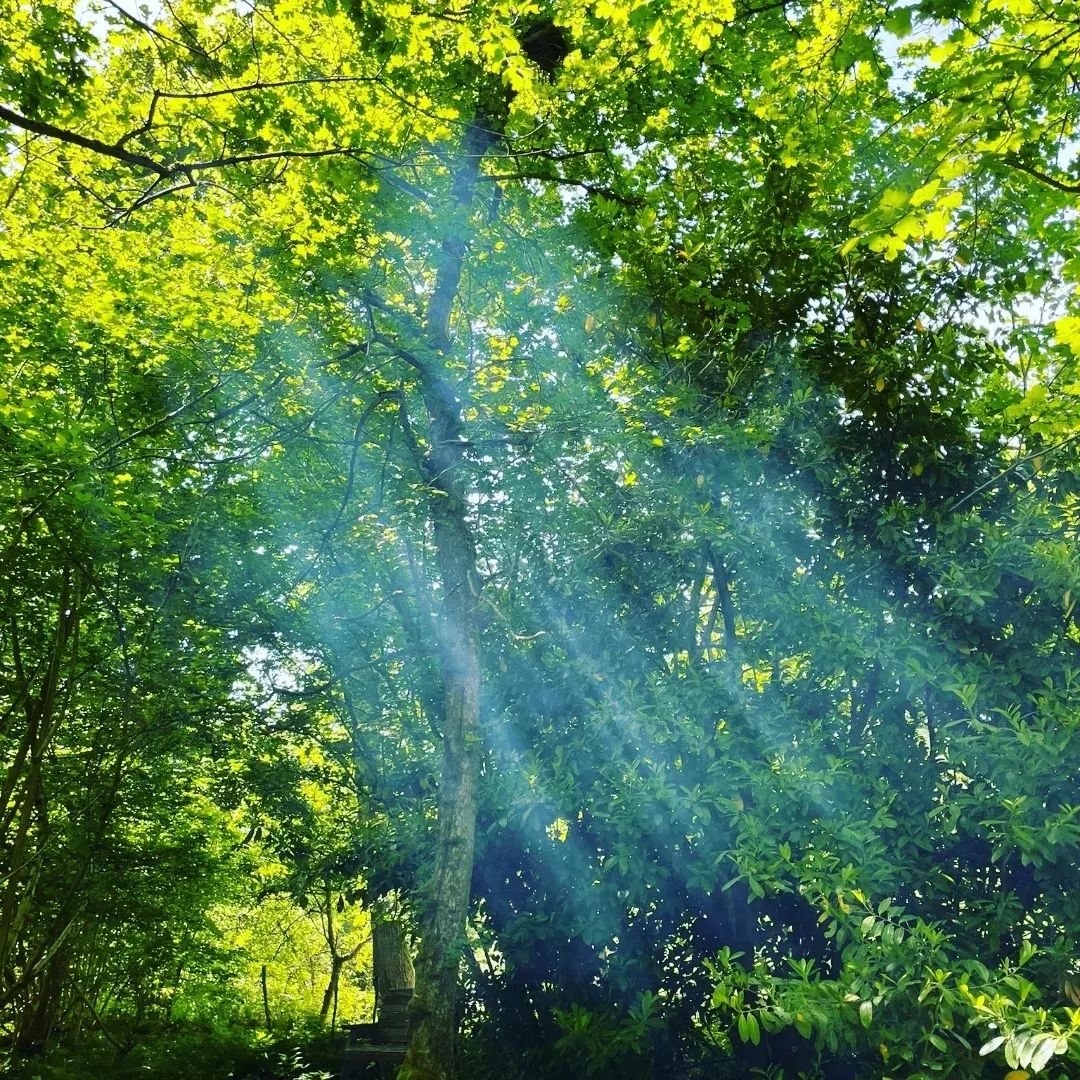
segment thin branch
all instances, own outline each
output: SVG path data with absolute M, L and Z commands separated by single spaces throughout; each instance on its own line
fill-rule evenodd
M 757 7 L 750 7 L 738 12 L 731 21 L 735 22 L 777 9 L 786 9 L 789 0 L 774 0 L 774 2 L 767 3 Z
M 236 154 L 190 162 L 164 162 L 142 154 L 126 150 L 120 143 L 107 143 L 99 139 L 27 117 L 5 106 L 0 104 L 0 120 L 27 131 L 80 147 L 165 179 L 183 176 L 191 180 L 194 173 L 239 165 L 278 160 L 313 160 L 336 156 L 347 156 L 357 158 L 375 158 L 379 155 L 357 147 L 332 147 L 319 150 L 302 150 L 286 149 L 246 154 Z
M 198 44 L 190 44 L 171 37 L 156 28 L 147 22 L 132 14 L 120 6 L 113 0 L 103 0 L 112 8 L 126 21 L 137 28 L 142 30 L 152 37 L 177 46 L 206 61 L 213 63 L 213 58 Z
M 115 145 L 119 148 L 124 147 L 131 140 L 149 132 L 153 127 L 158 103 L 163 95 L 160 91 L 154 90 L 144 122 L 137 128 L 133 129 L 118 139 Z
M 277 160 L 314 160 L 337 156 L 347 156 L 357 158 L 370 158 L 376 156 L 369 151 L 355 147 L 332 147 L 319 150 L 279 150 L 248 154 L 239 154 L 168 166 L 169 175 L 187 174 L 238 165 Z
M 123 1054 L 127 1049 L 122 1042 L 113 1035 L 92 1002 L 90 998 L 78 983 L 72 983 L 73 988 L 104 1037 L 113 1047 Z
M 1080 183 L 1068 183 L 1046 173 L 1024 162 L 1014 154 L 1006 155 L 1003 160 L 1006 165 L 1028 175 L 1046 185 L 1067 194 L 1080 195 Z
M 585 181 L 553 175 L 537 173 L 486 174 L 479 178 L 488 181 L 513 180 L 524 180 L 528 179 L 562 185 L 578 187 L 590 194 L 596 195 L 629 208 L 639 208 L 645 204 L 644 198 L 623 195 L 608 188 Z
M 114 225 L 126 219 L 139 209 L 152 202 L 184 190 L 192 189 L 199 186 L 193 179 L 189 178 L 181 182 L 166 188 L 159 188 L 157 179 L 132 205 L 122 209 L 114 209 L 110 222 Z
M 946 507 L 945 513 L 952 513 L 987 489 L 994 486 L 1014 472 L 1020 466 L 1037 458 L 1060 450 L 1080 440 L 1080 432 L 1052 446 L 1034 451 L 1026 456 L 1017 459 L 1005 469 L 970 492 Z
M 695 653 L 699 647 L 704 646 L 704 658 L 707 664 L 710 660 L 713 647 L 713 637 L 715 626 L 722 602 L 722 591 L 715 579 L 714 574 L 713 589 L 714 595 L 704 631 L 702 635 L 701 646 L 695 645 Z
M 156 97 L 179 100 L 199 100 L 263 90 L 314 84 L 377 82 L 377 76 L 312 76 L 312 77 L 275 81 L 259 81 L 234 87 L 225 87 L 214 90 L 197 92 L 178 92 L 155 91 Z

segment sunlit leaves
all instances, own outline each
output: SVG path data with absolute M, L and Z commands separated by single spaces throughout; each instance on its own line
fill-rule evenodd
M 978 1067 L 979 1048 L 1032 1072 L 1077 1049 L 1057 987 L 1075 948 L 1076 730 L 1077 328 L 1068 293 L 1076 277 L 1067 146 L 1072 114 L 1059 20 L 1013 2 L 965 12 L 947 1 L 880 10 L 858 2 L 749 9 L 688 1 L 557 6 L 569 54 L 547 73 L 524 51 L 519 30 L 546 8 L 490 2 L 451 12 L 397 3 L 328 12 L 290 0 L 257 9 L 180 7 L 219 67 L 124 29 L 69 122 L 171 162 L 218 162 L 169 195 L 136 167 L 84 147 L 37 139 L 5 178 L 2 434 L 12 452 L 8 584 L 20 623 L 48 627 L 38 597 L 55 597 L 66 549 L 103 579 L 92 640 L 103 672 L 123 673 L 129 634 L 156 704 L 144 719 L 184 716 L 190 732 L 162 754 L 227 838 L 252 813 L 267 833 L 247 843 L 260 883 L 306 896 L 319 872 L 413 899 L 431 844 L 442 712 L 431 621 L 445 587 L 432 538 L 424 310 L 448 250 L 465 252 L 439 392 L 460 406 L 460 471 L 477 551 L 485 686 L 476 924 L 500 959 L 470 976 L 475 1031 L 495 1030 L 491 1049 L 610 1071 L 641 1060 L 661 1024 L 681 1046 L 699 1038 L 691 1006 L 711 999 L 713 1050 L 750 1056 L 793 1031 L 806 1055 L 864 1052 L 894 1071 Z M 477 114 L 499 127 L 467 214 L 455 194 L 452 148 Z M 76 714 L 89 726 L 94 703 L 116 728 L 103 679 Z M 958 16 L 1023 49 L 990 48 Z M 1039 931 L 1038 952 L 1017 957 L 1016 937 Z M 69 737 L 72 754 L 95 744 L 90 727 Z M 157 819 L 140 788 L 140 825 Z M 148 633 L 159 609 L 169 633 Z

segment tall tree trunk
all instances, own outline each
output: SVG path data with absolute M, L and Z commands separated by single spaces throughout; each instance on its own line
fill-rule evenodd
M 481 161 L 497 136 L 479 121 L 466 129 L 455 171 L 448 227 L 427 313 L 425 332 L 434 357 L 421 367 L 421 386 L 429 422 L 430 448 L 426 462 L 427 481 L 436 494 L 428 501 L 443 593 L 439 625 L 440 670 L 443 694 L 442 768 L 438 799 L 439 832 L 432 877 L 427 887 L 414 995 L 410 1008 L 410 1044 L 399 1080 L 449 1080 L 454 1076 L 459 974 L 469 902 L 473 863 L 480 753 L 480 681 L 477 555 L 467 518 L 466 483 L 461 471 L 466 443 L 462 432 L 461 409 L 442 361 L 452 352 L 450 323 L 468 245 L 469 223 Z
M 412 988 L 416 985 L 412 959 L 408 951 L 402 924 L 395 920 L 373 920 L 372 944 L 373 980 L 377 1008 L 387 990 Z

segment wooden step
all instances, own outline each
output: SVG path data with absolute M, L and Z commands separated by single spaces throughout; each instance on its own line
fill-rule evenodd
M 403 1044 L 396 1045 L 367 1045 L 347 1047 L 343 1058 L 341 1080 L 372 1080 L 372 1076 L 376 1075 L 382 1080 L 393 1080 L 405 1056 L 407 1047 Z

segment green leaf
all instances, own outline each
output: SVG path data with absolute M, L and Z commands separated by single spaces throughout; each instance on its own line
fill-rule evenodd
M 904 37 L 910 35 L 912 28 L 912 8 L 908 7 L 892 9 L 885 21 L 886 30 L 899 37 Z

